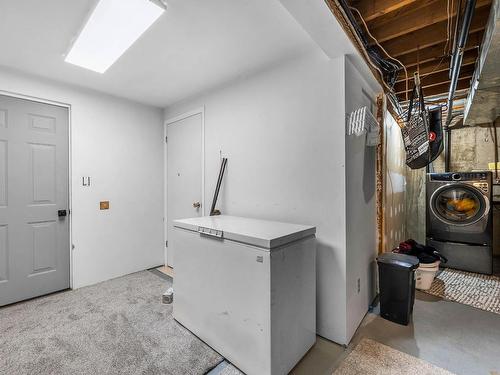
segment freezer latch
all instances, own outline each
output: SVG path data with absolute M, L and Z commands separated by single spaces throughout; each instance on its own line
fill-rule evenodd
M 203 227 L 199 227 L 198 230 L 198 232 L 200 235 L 209 236 L 221 239 L 223 238 L 223 231 L 210 228 Z

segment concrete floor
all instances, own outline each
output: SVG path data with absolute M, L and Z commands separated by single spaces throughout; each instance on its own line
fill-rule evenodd
M 500 375 L 500 315 L 488 312 L 464 305 L 439 299 L 422 292 L 417 292 L 412 323 L 407 326 L 402 326 L 381 318 L 376 310 L 366 316 L 348 348 L 344 350 L 341 346 L 319 339 L 316 345 L 294 370 L 293 374 L 326 374 L 330 375 L 349 351 L 353 347 L 364 337 L 370 338 L 398 350 L 422 359 L 437 366 L 458 374 L 469 375 L 481 374 L 486 375 Z
M 375 314 L 367 314 L 351 345 L 355 345 L 362 337 L 367 337 L 414 356 L 457 374 L 495 374 L 500 373 L 500 315 L 477 309 L 469 306 L 443 300 L 421 292 L 417 292 L 412 323 L 408 326 L 402 326 L 388 321 Z
M 364 337 L 370 338 L 393 348 L 424 360 L 459 375 L 500 375 L 500 315 L 484 311 L 468 306 L 443 300 L 421 292 L 417 292 L 412 323 L 407 326 L 402 326 L 383 319 L 378 314 L 378 308 L 367 314 L 347 349 L 346 348 L 319 337 L 315 345 L 292 371 L 292 375 L 330 375 L 356 344 Z M 223 363 L 209 375 L 241 374 L 235 369 L 230 369 L 231 366 Z
M 448 301 L 417 291 L 412 324 L 404 326 L 380 318 L 378 306 L 370 313 L 366 315 L 347 349 L 334 343 L 319 337 L 316 344 L 291 373 L 295 375 L 318 374 L 330 375 L 356 344 L 364 337 L 369 338 L 458 374 L 471 375 L 477 374 L 500 375 L 500 315 L 481 310 L 465 305 Z M 494 257 L 494 274 L 500 276 L 500 256 Z

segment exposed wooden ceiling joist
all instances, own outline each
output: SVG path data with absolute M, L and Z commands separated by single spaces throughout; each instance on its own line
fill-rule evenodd
M 407 5 L 402 7 L 395 11 L 382 15 L 371 20 L 367 22 L 370 27 L 377 24 L 377 26 L 391 23 L 397 18 L 409 12 L 424 8 L 431 4 L 441 0 L 420 0 Z
M 424 88 L 424 96 L 430 96 L 439 95 L 448 92 L 450 84 L 450 80 L 444 82 L 430 87 Z M 465 77 L 458 80 L 457 86 L 457 90 L 469 89 L 470 85 L 471 77 Z M 397 94 L 401 101 L 405 101 L 406 99 L 403 91 Z M 408 96 L 411 92 L 410 90 Z
M 355 7 L 363 14 L 365 21 L 370 21 L 376 18 L 395 11 L 401 8 L 416 2 L 420 0 L 377 0 L 369 1 L 360 0 L 352 2 Z
M 442 95 L 443 94 L 437 94 L 439 95 L 430 96 L 432 95 L 427 95 L 425 99 L 429 103 L 441 104 L 445 104 L 447 101 L 447 97 Z M 468 92 L 468 88 L 464 89 L 458 90 L 456 90 L 455 100 L 454 102 L 454 106 L 456 105 L 462 101 L 467 98 Z
M 438 63 L 441 58 L 446 55 L 444 54 L 445 47 L 445 41 L 435 45 L 424 49 L 416 51 L 400 56 L 398 56 L 398 60 L 402 62 L 407 68 L 426 63 L 432 61 Z M 472 50 L 476 50 L 476 54 L 481 43 L 484 32 L 484 30 L 481 30 L 470 34 L 469 35 L 466 46 L 464 50 L 466 52 Z
M 419 51 L 431 46 L 441 43 L 446 42 L 447 38 L 447 21 L 441 21 L 416 31 L 410 32 L 381 44 L 394 58 L 409 53 Z M 485 21 L 489 14 L 489 7 L 482 7 L 476 11 L 470 27 L 470 32 L 473 33 L 479 31 L 484 30 L 486 23 Z
M 426 88 L 437 85 L 444 82 L 449 82 L 449 70 L 438 72 L 421 77 L 421 82 L 423 89 L 424 95 L 427 94 Z M 469 80 L 472 76 L 474 71 L 474 65 L 468 65 L 462 67 L 460 74 L 460 79 L 469 78 Z M 394 87 L 396 93 L 401 93 L 405 91 L 406 84 L 405 81 L 399 81 Z M 411 90 L 413 86 L 413 78 L 410 81 L 409 89 Z
M 459 1 L 449 0 L 336 0 L 325 0 L 332 10 L 341 6 L 342 1 L 347 1 L 347 11 L 352 13 L 356 24 L 354 28 L 349 26 L 351 20 L 340 11 L 332 11 L 353 35 L 355 28 L 361 31 L 370 44 L 370 48 L 378 50 L 381 58 L 391 59 L 371 39 L 366 31 L 365 26 L 390 57 L 395 58 L 405 66 L 408 74 L 408 83 L 403 70 L 400 71 L 393 90 L 403 102 L 407 95 L 407 84 L 410 91 L 413 86 L 413 73 L 418 71 L 421 76 L 425 97 L 443 98 L 447 95 L 450 85 L 449 69 Z M 457 95 L 461 95 L 469 88 L 472 75 L 473 75 L 489 14 L 492 0 L 476 0 L 475 8 L 464 53 L 457 89 Z M 360 39 L 353 38 L 358 48 L 362 48 Z M 365 23 L 361 20 L 359 14 L 351 8 L 357 8 Z M 462 7 L 466 1 L 461 1 Z
M 447 56 L 443 56 L 441 60 L 436 63 L 436 61 L 432 60 L 422 64 L 414 65 L 407 67 L 407 71 L 409 80 L 413 80 L 414 73 L 418 70 L 419 74 L 422 76 L 449 70 L 451 58 Z M 464 54 L 462 65 L 464 67 L 474 65 L 476 61 L 477 57 L 477 52 L 476 48 L 468 51 L 467 50 Z M 405 77 L 403 73 L 398 77 L 398 82 L 404 81 Z
M 439 23 L 443 23 L 446 31 L 447 20 L 449 16 L 455 17 L 457 13 L 456 7 L 448 13 L 447 6 L 442 6 L 436 1 L 443 2 L 442 0 L 435 0 L 432 2 L 425 1 L 419 2 L 420 7 L 415 7 L 394 18 L 391 22 L 382 23 L 374 22 L 370 25 L 370 31 L 380 44 L 384 42 Z M 476 7 L 476 12 L 485 8 L 487 13 L 490 4 L 490 0 L 477 0 Z M 428 6 L 422 7 L 422 3 L 427 3 Z

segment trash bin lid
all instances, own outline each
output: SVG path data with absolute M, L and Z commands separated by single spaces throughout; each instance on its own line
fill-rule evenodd
M 389 252 L 380 255 L 377 259 L 378 263 L 392 266 L 405 268 L 410 269 L 414 269 L 418 267 L 419 261 L 417 257 L 403 254 Z

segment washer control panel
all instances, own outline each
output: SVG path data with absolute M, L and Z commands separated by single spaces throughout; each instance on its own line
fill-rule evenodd
M 488 184 L 489 177 L 491 174 L 491 172 L 451 172 L 449 173 L 432 173 L 428 174 L 430 180 L 435 181 L 487 181 L 484 183 Z

